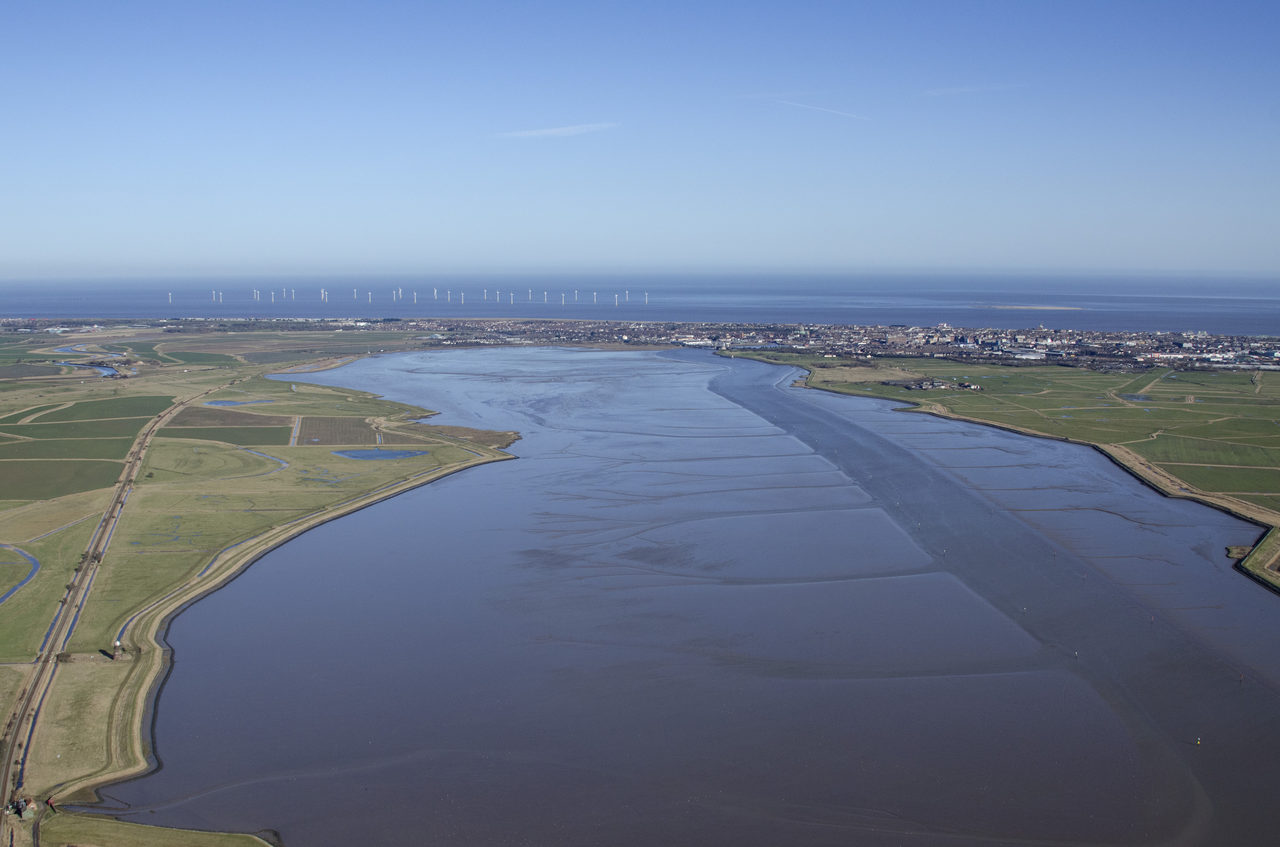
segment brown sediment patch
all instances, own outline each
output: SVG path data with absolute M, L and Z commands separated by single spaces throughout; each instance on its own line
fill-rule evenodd
M 405 425 L 400 429 L 388 429 L 386 443 L 410 443 L 437 437 L 441 437 L 465 443 L 465 446 L 479 445 L 496 449 L 503 449 L 519 439 L 519 433 L 512 431 L 499 431 L 479 430 L 461 426 L 426 424 L 417 423 Z
M 275 371 L 280 374 L 297 373 L 311 373 L 335 369 L 361 358 L 360 356 L 351 355 L 340 357 L 328 358 Z

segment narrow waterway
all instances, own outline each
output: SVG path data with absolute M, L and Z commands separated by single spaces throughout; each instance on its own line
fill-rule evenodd
M 1280 830 L 1270 782 L 1280 750 L 1280 599 L 1231 570 L 1224 546 L 1252 543 L 1259 530 L 1209 509 L 1156 495 L 1089 449 L 893 410 L 892 404 L 793 389 L 788 370 L 700 353 L 622 353 L 500 348 L 373 358 L 306 379 L 370 390 L 444 412 L 437 422 L 522 432 L 517 461 L 467 471 L 309 532 L 265 557 L 232 584 L 179 615 L 169 633 L 176 664 L 155 709 L 159 772 L 107 790 L 133 821 L 200 828 L 278 831 L 288 847 L 339 844 L 751 845 L 1250 844 Z

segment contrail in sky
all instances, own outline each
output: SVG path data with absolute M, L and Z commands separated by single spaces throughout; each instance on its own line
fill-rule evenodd
M 618 127 L 620 124 L 616 122 L 582 124 L 550 128 L 513 131 L 497 133 L 502 137 L 520 137 L 531 138 L 554 137 L 564 137 L 602 131 Z
M 803 103 L 787 100 L 776 99 L 771 102 L 773 102 L 784 105 L 824 112 L 860 120 L 870 120 L 867 117 L 853 113 L 838 110 L 820 106 Z

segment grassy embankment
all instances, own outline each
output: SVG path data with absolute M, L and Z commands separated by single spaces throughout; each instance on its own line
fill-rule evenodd
M 1257 372 L 1180 372 L 1165 368 L 1137 374 L 1110 374 L 1059 366 L 1011 366 L 972 364 L 933 359 L 879 359 L 851 366 L 847 361 L 790 353 L 736 354 L 807 369 L 807 386 L 853 395 L 878 397 L 912 403 L 917 411 L 987 423 L 1022 432 L 1093 445 L 1139 477 L 1170 496 L 1193 498 L 1272 529 L 1241 565 L 1254 576 L 1280 589 L 1280 382 L 1280 374 Z M 925 379 L 980 385 L 982 390 L 960 389 L 913 390 L 884 383 Z
M 146 768 L 150 744 L 142 723 L 147 700 L 167 660 L 156 639 L 167 618 L 182 605 L 224 582 L 262 553 L 311 526 L 462 468 L 497 459 L 513 435 L 410 423 L 428 413 L 360 392 L 263 379 L 270 365 L 245 362 L 256 354 L 278 361 L 295 361 L 305 354 L 287 347 L 319 348 L 323 338 L 199 336 L 201 350 L 186 351 L 179 341 L 115 340 L 122 352 L 150 360 L 128 381 L 84 379 L 78 374 L 0 382 L 0 541 L 39 559 L 40 571 L 4 603 L 0 629 L 0 702 L 10 711 L 28 680 L 31 663 L 111 494 L 130 444 L 154 414 L 179 400 L 217 389 L 180 413 L 154 440 L 55 674 L 27 755 L 24 792 L 65 802 L 93 799 L 95 787 Z M 40 843 L 205 845 L 246 843 L 245 838 L 135 828 L 98 816 L 43 815 Z M 336 456 L 333 451 L 381 444 L 410 447 L 426 454 L 392 461 L 364 461 Z M 29 563 L 14 551 L 0 547 L 0 594 L 28 575 Z M 108 653 L 119 635 L 126 651 L 113 662 Z M 211 400 L 258 401 L 239 406 L 206 406 Z M 31 838 L 30 825 L 18 825 L 16 844 Z M 361 346 L 339 338 L 337 356 Z

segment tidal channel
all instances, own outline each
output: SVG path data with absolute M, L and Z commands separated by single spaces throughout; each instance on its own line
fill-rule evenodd
M 466 471 L 313 530 L 267 555 L 236 580 L 172 621 L 173 670 L 156 702 L 154 732 L 160 770 L 105 791 L 125 819 L 161 825 L 278 833 L 288 847 L 363 844 L 516 845 L 1243 845 L 1270 842 L 1280 830 L 1274 780 L 1280 760 L 1280 598 L 1232 569 L 1224 547 L 1254 543 L 1260 529 L 1205 507 L 1156 494 L 1088 448 L 894 410 L 895 404 L 791 388 L 796 371 L 696 352 L 614 352 L 500 348 L 383 356 L 305 377 L 443 411 L 433 422 L 521 432 L 516 460 Z

